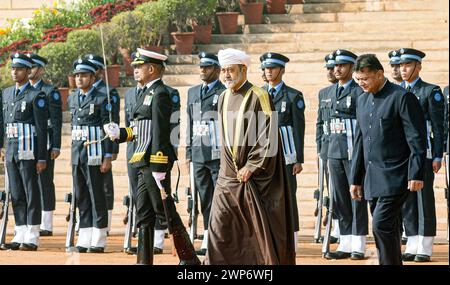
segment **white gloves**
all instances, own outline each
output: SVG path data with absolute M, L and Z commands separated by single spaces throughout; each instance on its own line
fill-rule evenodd
M 159 189 L 163 189 L 163 187 L 161 183 L 161 181 L 165 179 L 166 173 L 164 172 L 152 172 L 152 174 L 159 188 Z
M 112 141 L 119 139 L 120 135 L 120 130 L 119 126 L 115 123 L 112 122 L 112 123 L 105 124 L 103 127 L 106 134 Z

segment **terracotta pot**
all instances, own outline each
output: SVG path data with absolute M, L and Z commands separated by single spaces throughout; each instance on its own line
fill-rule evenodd
M 75 75 L 68 75 L 68 84 L 70 89 L 72 89 L 76 88 Z
M 289 4 L 304 4 L 304 0 L 287 0 L 286 3 Z
M 195 34 L 194 39 L 195 43 L 204 44 L 209 44 L 211 43 L 212 25 L 213 24 L 203 25 L 197 25 L 197 23 L 194 23 L 193 26 L 193 30 Z
M 62 111 L 66 111 L 67 109 L 67 104 L 69 93 L 69 88 L 65 87 L 62 87 L 58 88 L 59 93 L 60 93 L 62 105 Z
M 264 3 L 260 2 L 252 3 L 246 3 L 241 1 L 240 4 L 241 11 L 244 15 L 245 20 L 245 24 L 261 24 L 262 22 L 263 9 Z
M 237 32 L 238 26 L 238 20 L 239 12 L 218 12 L 220 13 L 216 13 L 219 23 L 220 30 L 222 34 L 234 34 Z
M 194 32 L 185 32 L 181 33 L 177 32 L 173 32 L 175 33 L 171 33 L 174 39 L 176 47 L 176 50 L 178 55 L 191 54 L 192 52 L 194 40 Z
M 266 0 L 266 4 L 267 12 L 270 14 L 282 14 L 286 13 L 285 7 L 286 1 L 287 0 Z
M 147 45 L 146 46 L 142 46 L 143 49 L 150 51 L 156 52 L 162 54 L 164 53 L 164 46 Z
M 108 65 L 107 68 L 108 84 L 112 87 L 116 87 L 120 86 L 120 80 L 119 75 L 120 69 L 120 65 Z

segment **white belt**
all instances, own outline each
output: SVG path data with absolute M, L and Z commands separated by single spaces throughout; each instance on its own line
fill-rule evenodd
M 335 119 L 331 119 L 330 126 L 330 132 L 334 134 L 345 134 L 346 132 L 346 127 L 345 120 Z
M 88 136 L 88 131 L 87 127 L 83 126 L 82 128 L 73 127 L 76 129 L 72 129 L 72 140 L 79 141 L 86 141 Z
M 327 121 L 326 120 L 322 126 L 323 130 L 323 134 L 327 136 L 328 136 L 330 132 L 329 130 L 329 126 Z
M 432 154 L 431 137 L 433 136 L 432 129 L 432 125 L 430 120 L 428 120 L 426 121 L 427 135 L 427 149 L 426 158 L 428 159 L 432 159 Z
M 194 121 L 193 124 L 193 136 L 209 136 L 210 134 L 210 126 L 208 122 L 204 121 Z
M 285 160 L 286 165 L 288 165 L 293 164 L 297 162 L 297 156 L 296 151 L 293 134 L 292 126 L 281 126 L 279 127 L 280 131 L 280 135 L 282 140 L 283 149 Z
M 6 127 L 6 132 L 7 138 L 18 138 L 19 136 L 19 127 L 22 126 L 28 126 L 30 125 L 33 137 L 34 136 L 36 136 L 35 128 L 33 125 L 21 123 L 8 123 Z

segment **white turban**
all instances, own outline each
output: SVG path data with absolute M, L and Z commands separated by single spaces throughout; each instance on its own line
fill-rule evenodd
M 235 64 L 241 64 L 246 66 L 249 67 L 251 62 L 251 59 L 249 55 L 242 51 L 230 48 L 224 50 L 220 50 L 218 53 L 218 57 L 220 65 L 221 66 L 223 66 Z

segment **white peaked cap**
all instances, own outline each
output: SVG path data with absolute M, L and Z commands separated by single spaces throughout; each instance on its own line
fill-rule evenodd
M 242 51 L 230 48 L 224 50 L 220 50 L 218 53 L 218 57 L 220 65 L 221 66 L 223 66 L 235 64 L 241 64 L 246 66 L 249 67 L 251 62 L 251 59 L 249 55 Z
M 141 53 L 140 54 L 145 56 L 151 58 L 163 61 L 165 61 L 168 57 L 165 55 L 150 51 L 141 48 L 137 48 L 137 52 Z

